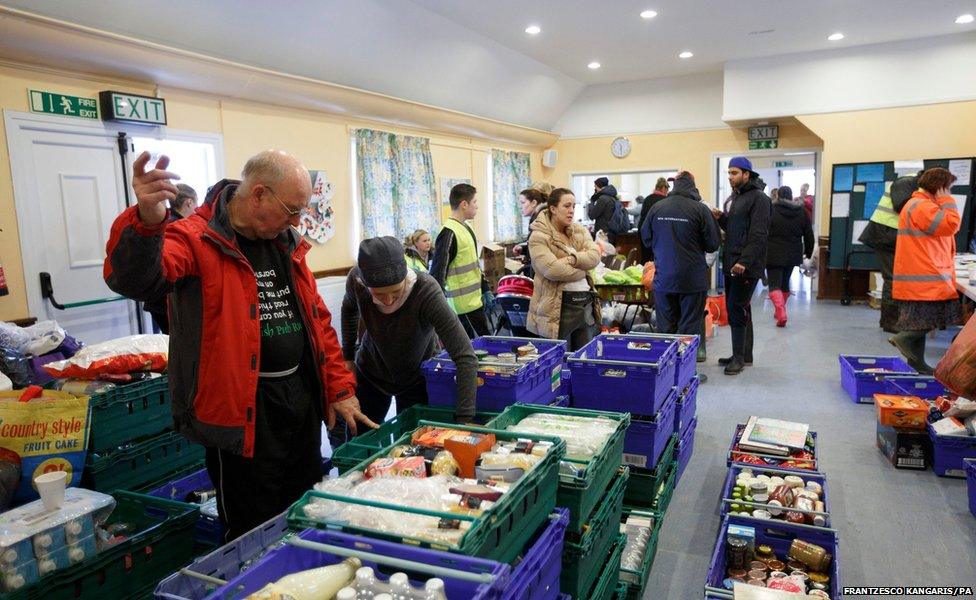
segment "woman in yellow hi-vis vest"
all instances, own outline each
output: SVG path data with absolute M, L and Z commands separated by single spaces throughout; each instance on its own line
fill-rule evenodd
M 431 267 L 431 274 L 444 290 L 449 304 L 457 315 L 467 334 L 472 338 L 490 334 L 484 310 L 483 295 L 487 291 L 487 285 L 483 278 L 479 260 L 477 238 L 465 221 L 473 219 L 478 213 L 477 188 L 468 184 L 458 184 L 452 188 L 450 194 L 451 216 L 445 223 L 435 242 L 435 251 Z
M 900 331 L 889 340 L 905 357 L 909 365 L 921 373 L 932 374 L 933 370 L 925 361 L 925 336 L 930 331 L 958 324 L 960 318 L 959 295 L 956 288 L 954 255 L 956 250 L 955 237 L 961 225 L 960 213 L 950 190 L 956 177 L 944 168 L 933 168 L 924 172 L 919 179 L 919 190 L 915 192 L 900 214 L 893 277 L 893 297 L 899 304 L 899 316 L 896 328 Z
M 427 231 L 419 229 L 406 237 L 404 244 L 405 248 L 405 257 L 408 267 L 418 272 L 429 273 L 430 254 L 433 245 L 431 237 Z

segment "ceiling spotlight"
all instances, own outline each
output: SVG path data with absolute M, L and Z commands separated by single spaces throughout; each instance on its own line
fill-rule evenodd
M 652 10 L 645 10 L 640 13 L 640 17 L 647 20 L 655 18 L 658 14 L 656 11 Z
M 838 32 L 830 35 L 826 38 L 830 41 L 839 41 L 843 39 L 845 37 L 843 33 Z
M 960 16 L 956 18 L 955 23 L 958 24 L 969 24 L 974 22 L 974 14 L 967 14 L 960 15 Z
M 601 65 L 600 63 L 596 61 L 592 61 L 587 65 L 589 69 L 594 70 L 598 69 L 602 66 Z
M 536 35 L 540 33 L 541 32 L 541 28 L 539 26 L 535 25 L 531 25 L 525 29 L 525 33 L 529 34 L 530 35 Z
M 693 57 L 695 55 L 690 51 L 685 50 L 680 53 L 679 53 L 678 57 L 682 59 L 688 59 Z

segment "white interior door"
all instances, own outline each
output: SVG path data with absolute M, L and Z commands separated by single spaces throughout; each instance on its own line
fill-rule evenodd
M 122 166 L 118 152 L 117 129 L 110 130 L 100 123 L 80 124 L 67 118 L 51 117 L 5 111 L 5 117 L 30 314 L 40 319 L 55 319 L 74 337 L 89 344 L 137 333 L 137 312 L 135 302 L 122 300 L 57 310 L 41 296 L 40 272 L 50 273 L 56 300 L 64 305 L 118 297 L 105 284 L 102 273 L 106 244 L 112 222 L 125 207 Z

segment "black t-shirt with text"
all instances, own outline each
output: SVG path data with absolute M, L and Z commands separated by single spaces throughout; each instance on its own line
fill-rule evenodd
M 289 257 L 271 240 L 250 240 L 238 234 L 237 239 L 241 251 L 250 263 L 257 279 L 259 310 L 261 325 L 260 371 L 264 374 L 280 373 L 298 367 L 304 351 L 305 337 L 300 310 L 295 293 L 291 286 Z

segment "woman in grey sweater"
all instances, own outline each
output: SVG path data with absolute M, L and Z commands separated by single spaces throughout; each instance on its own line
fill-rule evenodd
M 422 362 L 437 354 L 438 338 L 456 365 L 457 403 L 454 416 L 458 422 L 469 422 L 474 418 L 477 381 L 477 360 L 471 343 L 456 315 L 448 304 L 441 288 L 430 275 L 407 268 L 402 243 L 393 237 L 378 237 L 365 240 L 360 244 L 358 263 L 349 273 L 341 309 L 342 349 L 347 365 L 357 375 L 357 396 L 365 414 L 378 423 L 383 421 L 395 395 L 398 414 L 413 404 L 427 404 L 427 390 L 421 367 Z

